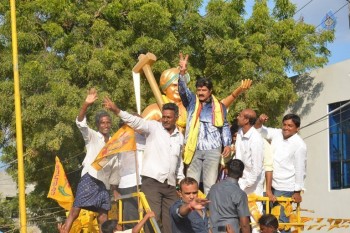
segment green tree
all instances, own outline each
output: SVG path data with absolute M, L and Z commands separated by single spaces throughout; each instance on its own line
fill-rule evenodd
M 109 95 L 122 109 L 135 110 L 131 73 L 131 69 L 136 64 L 139 53 L 153 52 L 159 59 L 153 66 L 153 71 L 157 80 L 163 70 L 177 65 L 179 50 L 191 55 L 189 71 L 192 77 L 207 76 L 214 80 L 216 93 L 220 99 L 225 97 L 238 85 L 240 80 L 247 78 L 254 79 L 253 87 L 230 108 L 230 118 L 242 108 L 251 107 L 268 114 L 276 122 L 287 106 L 297 98 L 292 85 L 286 74 L 288 70 L 301 73 L 326 64 L 329 53 L 325 44 L 333 40 L 333 32 L 317 31 L 314 26 L 292 20 L 296 7 L 287 0 L 276 0 L 275 7 L 271 12 L 264 0 L 256 1 L 252 16 L 246 20 L 243 0 L 229 1 L 213 0 L 208 3 L 206 16 L 198 14 L 202 1 L 198 0 L 135 0 L 77 1 L 47 0 L 17 1 L 17 19 L 22 112 L 24 143 L 26 182 L 36 183 L 35 189 L 27 198 L 27 205 L 30 210 L 29 220 L 38 224 L 44 232 L 55 232 L 53 225 L 58 215 L 63 216 L 64 212 L 55 202 L 46 198 L 54 168 L 54 159 L 56 155 L 60 157 L 74 191 L 80 175 L 80 164 L 84 157 L 84 144 L 81 136 L 75 125 L 74 120 L 89 88 L 96 87 L 99 92 L 99 102 L 93 106 L 88 113 L 88 122 L 93 122 L 94 113 L 100 109 L 103 96 Z M 17 173 L 15 141 L 15 125 L 11 44 L 10 11 L 9 0 L 0 0 L 0 128 L 0 147 L 3 153 L 2 160 L 9 165 L 7 171 L 14 177 Z M 155 101 L 146 80 L 142 78 L 142 108 Z M 115 125 L 119 119 L 113 118 Z
M 253 87 L 247 93 L 240 97 L 230 111 L 230 117 L 247 107 L 254 108 L 260 113 L 267 113 L 270 117 L 272 124 L 276 126 L 280 124 L 281 117 L 289 104 L 293 103 L 297 98 L 291 81 L 287 76 L 287 72 L 302 73 L 325 64 L 330 53 L 326 45 L 334 39 L 333 31 L 316 31 L 316 27 L 292 19 L 297 7 L 289 1 L 281 0 L 276 0 L 273 10 L 268 8 L 266 0 L 256 0 L 251 17 L 247 19 L 244 18 L 244 1 L 216 1 L 208 2 L 206 24 L 207 38 L 205 42 L 206 52 L 206 61 L 205 74 L 215 79 L 218 95 L 223 98 L 239 80 L 249 78 L 253 80 Z
M 12 217 L 16 217 L 17 214 L 18 216 L 18 201 L 16 198 L 11 200 L 4 199 L 0 194 L 0 207 L 1 205 L 0 212 L 0 231 L 7 232 L 5 231 L 9 231 L 14 228 L 15 228 L 16 224 Z

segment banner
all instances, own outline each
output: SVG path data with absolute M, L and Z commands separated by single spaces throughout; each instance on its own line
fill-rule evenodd
M 109 162 L 113 155 L 115 155 L 118 153 L 128 151 L 134 151 L 136 150 L 136 146 L 135 133 L 133 129 L 126 125 L 123 125 L 113 136 L 106 144 L 99 153 L 96 158 L 92 165 L 98 172 L 100 170 Z
M 73 204 L 74 198 L 72 191 L 65 173 L 62 165 L 58 157 L 56 155 L 55 161 L 56 159 L 55 168 L 55 169 L 51 183 L 49 192 L 47 197 L 56 200 L 61 207 L 67 210 L 70 210 Z

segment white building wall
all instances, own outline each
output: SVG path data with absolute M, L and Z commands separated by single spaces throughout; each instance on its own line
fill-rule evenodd
M 330 190 L 330 177 L 329 144 L 328 116 L 316 123 L 301 129 L 300 134 L 304 139 L 308 149 L 306 190 L 303 196 L 302 208 L 315 211 L 314 215 L 313 213 L 303 212 L 302 216 L 350 219 L 350 189 L 334 190 Z M 350 100 L 350 60 L 348 60 L 311 72 L 310 77 L 299 77 L 294 80 L 300 99 L 289 111 L 300 115 L 302 123 L 302 127 L 328 114 L 328 104 L 343 101 Z M 303 232 L 327 232 L 329 224 L 325 219 L 319 224 L 326 224 L 327 226 L 318 231 L 314 230 L 306 231 Z M 346 228 L 334 229 L 329 232 L 337 233 L 350 233 L 350 228 Z

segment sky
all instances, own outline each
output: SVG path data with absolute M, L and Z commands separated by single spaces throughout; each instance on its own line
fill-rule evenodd
M 328 48 L 331 52 L 331 56 L 328 64 L 332 64 L 340 62 L 350 58 L 350 38 L 349 15 L 349 3 L 345 0 L 292 0 L 293 3 L 297 4 L 297 9 L 304 7 L 295 15 L 295 19 L 299 19 L 301 16 L 304 18 L 304 22 L 317 26 L 321 24 L 322 20 L 325 16 L 331 9 L 337 21 L 335 28 L 335 38 L 334 42 L 329 44 Z M 322 26 L 320 26 L 316 29 L 322 29 Z
M 297 11 L 298 11 L 294 17 L 297 20 L 303 17 L 305 23 L 311 24 L 317 26 L 321 23 L 323 19 L 330 10 L 333 12 L 337 22 L 335 28 L 335 40 L 327 45 L 327 47 L 331 52 L 331 56 L 329 57 L 329 61 L 327 65 L 329 65 L 340 62 L 345 60 L 350 59 L 350 38 L 349 15 L 349 3 L 345 0 L 290 0 L 297 5 Z M 246 7 L 247 17 L 251 16 L 252 9 L 254 5 L 255 0 L 246 0 Z M 204 0 L 202 8 L 200 12 L 201 14 L 205 14 L 205 7 L 208 1 L 209 0 Z M 274 2 L 273 0 L 269 0 L 269 6 L 273 6 Z M 322 26 L 320 26 L 316 29 L 322 29 Z

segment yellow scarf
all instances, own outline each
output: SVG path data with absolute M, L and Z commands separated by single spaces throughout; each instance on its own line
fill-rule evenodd
M 196 150 L 200 124 L 199 122 L 199 118 L 202 108 L 202 106 L 197 96 L 196 97 L 196 102 L 195 109 L 192 115 L 188 137 L 185 148 L 184 157 L 184 163 L 186 164 L 190 164 L 192 160 L 195 150 Z M 222 127 L 224 123 L 224 116 L 222 106 L 221 104 L 213 94 L 212 96 L 212 118 L 213 116 L 212 122 L 214 126 L 218 127 Z

